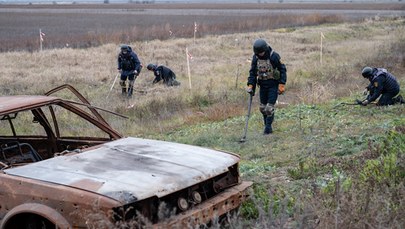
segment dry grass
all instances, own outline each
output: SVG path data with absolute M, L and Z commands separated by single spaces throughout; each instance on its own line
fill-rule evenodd
M 157 40 L 130 43 L 144 65 L 150 63 L 163 64 L 173 69 L 182 85 L 178 88 L 167 88 L 161 85 L 152 85 L 153 76 L 145 68 L 136 81 L 134 98 L 127 100 L 119 96 L 119 86 L 117 82 L 107 100 L 106 97 L 116 75 L 116 59 L 119 48 L 117 44 L 107 44 L 100 47 L 79 50 L 67 48 L 40 52 L 16 52 L 0 54 L 2 83 L 0 90 L 1 94 L 34 94 L 43 93 L 55 86 L 68 83 L 76 87 L 96 105 L 127 114 L 131 117 L 131 121 L 137 128 L 127 127 L 116 120 L 112 120 L 124 133 L 134 135 L 146 132 L 165 131 L 183 124 L 209 120 L 221 120 L 233 115 L 243 115 L 247 103 L 244 90 L 250 65 L 252 42 L 259 37 L 266 38 L 269 44 L 280 54 L 288 69 L 287 94 L 282 98 L 288 103 L 319 103 L 337 97 L 358 93 L 367 83 L 360 77 L 361 68 L 366 65 L 373 65 L 387 68 L 402 80 L 405 69 L 403 51 L 405 33 L 403 20 L 371 20 L 354 24 L 337 24 L 289 29 L 268 30 L 262 32 L 212 36 L 196 39 L 195 44 L 192 38 L 187 39 L 183 38 L 163 41 Z M 190 91 L 185 50 L 186 46 L 193 57 L 190 63 L 191 79 L 192 87 Z M 320 32 L 326 36 L 323 42 L 323 64 L 320 64 Z M 375 56 L 382 56 L 381 62 L 368 62 Z M 381 50 L 386 50 L 383 56 Z
M 179 88 L 167 88 L 161 85 L 152 85 L 152 74 L 144 70 L 136 81 L 134 98 L 128 100 L 120 97 L 120 89 L 117 83 L 108 99 L 107 95 L 116 74 L 116 60 L 119 44 L 107 44 L 100 47 L 76 50 L 68 48 L 31 53 L 25 52 L 0 53 L 1 94 L 38 94 L 64 83 L 72 84 L 96 105 L 129 115 L 130 121 L 107 116 L 115 127 L 126 135 L 139 136 L 160 133 L 168 135 L 172 130 L 196 123 L 217 121 L 244 114 L 246 109 L 246 94 L 244 90 L 252 53 L 251 46 L 254 40 L 259 37 L 266 38 L 271 46 L 280 54 L 288 69 L 287 93 L 279 100 L 291 104 L 318 104 L 336 98 L 359 94 L 367 83 L 359 74 L 364 65 L 387 67 L 404 84 L 405 62 L 404 54 L 405 40 L 405 19 L 392 20 L 368 20 L 361 23 L 346 23 L 307 27 L 289 28 L 250 33 L 239 33 L 198 38 L 195 43 L 191 37 L 161 41 L 157 40 L 130 43 L 145 65 L 150 62 L 167 65 L 175 71 L 182 84 Z M 247 222 L 237 220 L 233 228 L 355 228 L 403 228 L 403 185 L 392 186 L 370 180 L 353 184 L 352 190 L 345 190 L 336 183 L 329 193 L 322 193 L 315 184 L 308 183 L 299 187 L 304 192 L 299 196 L 290 196 L 276 185 L 287 180 L 286 174 L 275 174 L 268 171 L 266 165 L 276 162 L 287 164 L 293 158 L 329 158 L 325 151 L 337 150 L 322 145 L 339 139 L 339 135 L 350 136 L 354 132 L 356 137 L 363 131 L 372 131 L 374 123 L 367 128 L 356 125 L 356 116 L 362 116 L 364 111 L 371 113 L 369 121 L 375 123 L 385 113 L 400 117 L 400 110 L 389 109 L 376 115 L 369 110 L 351 111 L 351 116 L 333 123 L 323 120 L 334 112 L 321 112 L 316 119 L 311 119 L 316 111 L 307 112 L 304 119 L 294 111 L 281 122 L 275 122 L 280 131 L 271 137 L 271 142 L 257 135 L 251 136 L 251 144 L 237 147 L 249 160 L 264 164 L 265 175 L 255 175 L 258 181 L 268 182 L 271 176 L 272 188 L 265 191 L 271 198 L 280 196 L 267 207 L 259 198 L 255 204 L 259 209 L 257 219 Z M 185 50 L 186 46 L 194 58 L 190 63 L 192 90 L 189 89 Z M 323 42 L 323 64 L 320 64 L 320 32 L 326 36 Z M 257 115 L 253 115 L 251 124 L 258 127 L 260 113 L 254 108 Z M 219 136 L 208 132 L 201 141 L 212 141 Z M 359 159 L 341 158 L 349 161 L 346 165 L 353 169 L 361 166 L 348 163 Z M 309 167 L 309 175 L 316 175 L 318 171 L 310 170 L 321 165 Z M 320 140 L 316 135 L 329 135 Z M 238 120 L 228 125 L 239 125 Z M 325 164 L 337 165 L 329 160 Z M 364 154 L 358 158 L 371 157 Z M 297 110 L 301 113 L 300 107 L 292 107 Z M 308 143 L 305 147 L 300 141 Z M 221 131 L 230 130 L 222 127 Z M 227 138 L 226 144 L 231 144 Z M 263 153 L 256 150 L 263 149 Z M 403 155 L 399 162 L 404 160 Z

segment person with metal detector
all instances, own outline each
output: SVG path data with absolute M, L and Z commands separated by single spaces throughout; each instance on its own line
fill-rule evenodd
M 376 105 L 381 106 L 392 105 L 396 103 L 405 103 L 405 102 L 401 95 L 397 96 L 400 91 L 400 86 L 394 75 L 393 75 L 383 68 L 364 67 L 362 71 L 362 76 L 370 81 L 369 85 L 365 88 L 369 93 L 366 99 L 361 101 L 361 105 L 365 106 L 376 100 L 380 97 Z
M 260 111 L 262 114 L 265 128 L 262 134 L 267 135 L 273 133 L 272 125 L 274 118 L 275 108 L 274 106 L 277 100 L 278 95 L 285 93 L 285 86 L 287 79 L 287 70 L 285 65 L 281 60 L 280 55 L 271 48 L 264 39 L 257 39 L 253 45 L 253 55 L 247 83 L 247 92 L 253 96 L 255 93 L 256 85 L 260 86 Z
M 121 50 L 118 56 L 118 70 L 121 75 L 120 79 L 120 83 L 122 90 L 122 95 L 124 96 L 128 96 L 128 98 L 132 98 L 134 83 L 136 78 L 139 74 L 141 72 L 142 66 L 140 61 L 136 53 L 132 51 L 132 48 L 128 45 L 123 44 L 125 45 L 121 45 Z M 128 92 L 127 89 L 126 80 L 128 80 L 129 81 L 128 86 Z

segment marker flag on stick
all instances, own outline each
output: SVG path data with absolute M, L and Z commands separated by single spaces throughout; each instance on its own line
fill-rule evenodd
M 39 33 L 40 43 L 39 41 L 40 45 L 40 51 L 42 51 L 42 42 L 44 41 L 45 33 L 43 33 L 41 29 L 39 29 Z
M 40 40 L 43 41 L 44 41 L 45 33 L 41 32 L 40 33 Z
M 194 22 L 194 42 L 195 44 L 197 30 L 197 24 L 198 23 Z

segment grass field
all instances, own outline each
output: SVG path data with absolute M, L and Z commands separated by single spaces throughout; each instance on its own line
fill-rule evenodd
M 0 5 L 0 52 L 8 51 L 25 50 L 33 52 L 39 50 L 39 28 L 47 35 L 43 44 L 43 49 L 48 49 L 68 47 L 75 48 L 88 48 L 110 43 L 125 43 L 158 39 L 162 40 L 194 37 L 194 22 L 198 23 L 197 38 L 213 35 L 260 31 L 270 29 L 329 23 L 358 21 L 374 17 L 386 17 L 405 16 L 405 3 L 367 3 L 359 4 L 341 3 L 319 4 L 279 4 L 269 3 L 267 4 L 96 4 L 30 5 Z
M 180 38 L 143 40 L 131 40 L 130 44 L 138 54 L 143 64 L 152 63 L 165 64 L 173 69 L 182 85 L 177 88 L 167 88 L 161 85 L 152 85 L 152 74 L 144 70 L 135 82 L 136 93 L 132 99 L 120 98 L 120 89 L 117 83 L 107 99 L 108 92 L 116 75 L 116 59 L 119 48 L 118 43 L 110 42 L 86 49 L 46 49 L 41 52 L 18 51 L 0 53 L 1 94 L 34 94 L 43 93 L 55 86 L 68 83 L 76 87 L 95 105 L 127 115 L 129 120 L 106 115 L 108 120 L 125 135 L 173 141 L 218 149 L 236 153 L 242 157 L 240 168 L 244 179 L 255 181 L 251 200 L 241 208 L 240 216 L 231 220 L 231 228 L 404 228 L 405 196 L 404 182 L 405 174 L 405 106 L 375 107 L 352 106 L 342 104 L 363 98 L 362 92 L 367 83 L 360 75 L 361 69 L 366 65 L 386 68 L 396 76 L 402 85 L 402 96 L 405 83 L 405 19 L 400 17 L 392 18 L 371 17 L 357 22 L 316 23 L 310 26 L 299 26 L 225 34 L 205 34 L 194 39 L 192 35 Z M 238 143 L 243 131 L 247 106 L 246 80 L 250 65 L 253 41 L 259 37 L 265 38 L 280 55 L 287 68 L 288 77 L 285 95 L 280 96 L 276 109 L 275 132 L 270 136 L 262 136 L 263 125 L 256 95 L 246 143 Z M 193 57 L 190 63 L 191 71 L 191 90 L 187 73 L 186 46 Z M 325 37 L 322 41 L 322 65 L 320 61 L 321 32 Z M 319 20 L 319 14 L 313 16 Z

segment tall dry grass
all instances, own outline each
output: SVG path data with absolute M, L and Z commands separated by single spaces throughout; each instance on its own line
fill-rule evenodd
M 79 49 L 64 48 L 39 52 L 13 52 L 0 54 L 1 67 L 0 72 L 2 83 L 0 90 L 2 95 L 17 94 L 41 94 L 54 87 L 66 83 L 73 85 L 95 104 L 130 116 L 131 125 L 111 117 L 111 121 L 125 134 L 132 135 L 170 130 L 186 123 L 190 124 L 206 120 L 222 120 L 231 116 L 244 114 L 247 98 L 244 90 L 249 69 L 253 41 L 259 37 L 264 38 L 281 56 L 288 69 L 287 93 L 279 99 L 287 103 L 320 103 L 334 98 L 359 93 L 367 83 L 359 74 L 363 66 L 369 65 L 387 68 L 402 81 L 405 70 L 403 51 L 405 36 L 403 19 L 383 20 L 370 20 L 359 23 L 332 24 L 320 26 L 279 29 L 252 33 L 239 33 L 227 35 L 209 36 L 197 39 L 187 38 L 168 40 L 155 40 L 129 43 L 145 66 L 149 63 L 166 65 L 175 71 L 181 86 L 176 88 L 167 88 L 162 85 L 152 85 L 153 75 L 144 68 L 135 84 L 135 93 L 133 99 L 123 99 L 120 95 L 120 89 L 117 81 L 108 99 L 109 90 L 117 73 L 116 60 L 119 49 L 119 44 L 107 44 L 97 48 Z M 187 62 L 185 51 L 187 47 L 193 58 L 190 62 L 191 79 L 188 76 Z M 326 36 L 323 42 L 323 60 L 320 64 L 320 32 Z M 255 95 L 255 107 L 258 99 Z

